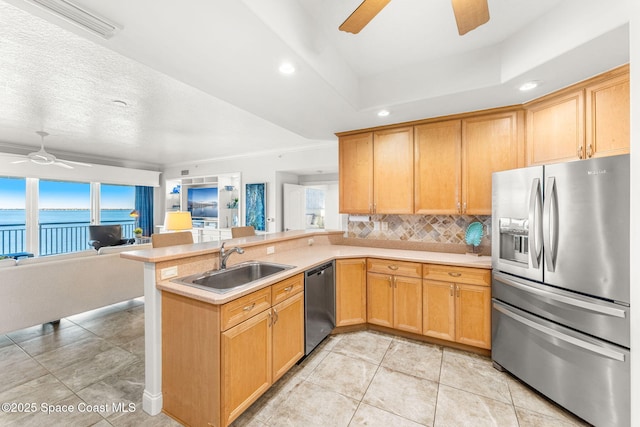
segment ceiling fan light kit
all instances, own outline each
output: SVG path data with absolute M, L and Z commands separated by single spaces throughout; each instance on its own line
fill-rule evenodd
M 488 22 L 490 18 L 487 0 L 451 0 L 459 35 L 463 35 L 476 28 Z M 339 26 L 339 30 L 354 34 L 358 34 L 391 0 L 364 0 L 352 14 Z
M 75 169 L 71 164 L 76 165 L 90 167 L 91 165 L 86 163 L 67 160 L 57 159 L 56 156 L 45 151 L 44 146 L 44 138 L 50 134 L 44 131 L 43 131 L 35 131 L 41 137 L 41 146 L 39 151 L 30 153 L 24 156 L 19 156 L 24 158 L 20 160 L 13 161 L 14 164 L 24 163 L 30 161 L 35 164 L 42 165 L 53 165 L 68 169 Z

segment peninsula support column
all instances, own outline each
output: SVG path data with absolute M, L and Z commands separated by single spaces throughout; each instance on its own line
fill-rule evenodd
M 161 316 L 162 312 L 161 299 L 161 293 L 156 287 L 156 276 L 155 263 L 144 262 L 144 286 L 145 308 L 145 389 L 143 395 L 143 410 L 151 415 L 156 415 L 160 413 L 163 407 L 162 388 L 162 353 Z

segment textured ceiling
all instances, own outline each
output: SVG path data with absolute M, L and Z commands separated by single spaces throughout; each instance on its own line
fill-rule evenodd
M 262 152 L 296 150 L 335 142 L 334 132 L 522 102 L 628 61 L 628 0 L 489 0 L 490 22 L 460 38 L 457 33 L 449 0 L 393 0 L 358 36 L 340 32 L 336 28 L 358 4 L 359 0 L 243 0 L 174 2 L 146 0 L 79 0 L 75 1 L 123 27 L 114 37 L 106 41 L 74 26 L 22 0 L 0 1 L 0 151 L 24 153 L 37 147 L 39 139 L 34 131 L 42 129 L 52 134 L 45 142 L 47 149 L 64 158 L 156 167 Z M 544 81 L 540 89 L 523 95 L 515 87 L 530 78 Z M 282 60 L 293 61 L 298 71 L 292 76 L 279 75 L 277 68 Z M 374 115 L 382 106 L 392 112 L 385 120 Z M 126 100 L 128 107 L 117 106 L 112 100 Z

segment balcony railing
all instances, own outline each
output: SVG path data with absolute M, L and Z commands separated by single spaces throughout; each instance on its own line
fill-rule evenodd
M 39 224 L 39 255 L 49 255 L 81 251 L 90 248 L 88 244 L 89 238 L 89 223 L 72 223 L 60 222 L 58 223 L 51 223 Z M 26 245 L 26 224 L 0 225 L 0 254 L 23 252 L 28 251 Z M 102 224 L 122 224 L 122 238 L 134 238 L 135 221 L 103 221 Z

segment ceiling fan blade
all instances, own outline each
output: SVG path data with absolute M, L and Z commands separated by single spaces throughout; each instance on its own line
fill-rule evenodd
M 60 161 L 54 161 L 53 164 L 60 167 L 68 169 L 74 169 L 73 166 L 72 166 Z
M 339 30 L 355 34 L 359 33 L 390 1 L 391 0 L 364 0 L 352 14 L 340 25 Z
M 459 35 L 463 35 L 472 30 L 488 22 L 490 18 L 487 0 L 451 0 L 458 29 Z
M 80 166 L 90 167 L 93 165 L 86 163 L 80 162 L 68 160 L 63 160 L 57 159 L 67 164 L 79 165 Z

